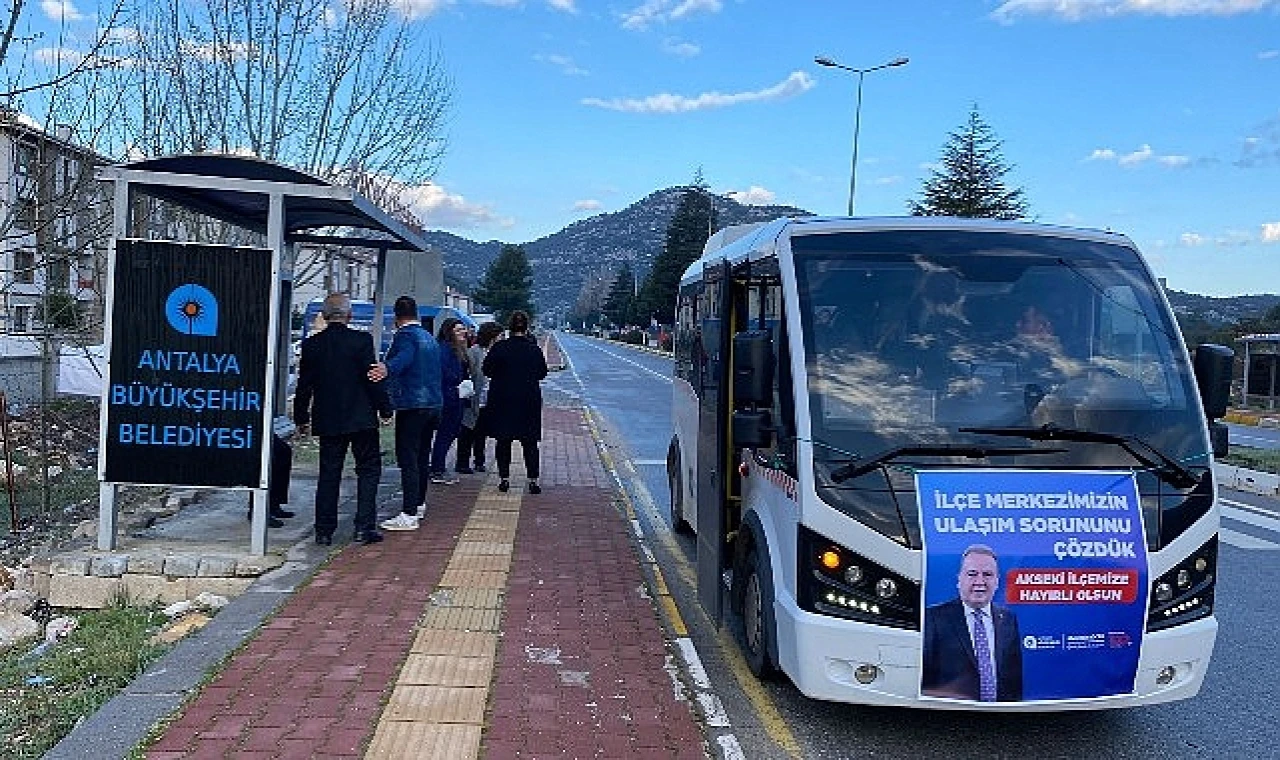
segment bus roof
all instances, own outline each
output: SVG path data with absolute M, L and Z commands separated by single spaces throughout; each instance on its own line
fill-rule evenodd
M 704 268 L 710 264 L 726 259 L 731 266 L 776 254 L 778 242 L 784 234 L 826 234 L 844 232 L 864 232 L 934 230 L 949 230 L 983 232 L 1003 232 L 1089 240 L 1135 247 L 1126 236 L 1108 231 L 1002 220 L 919 216 L 897 217 L 781 217 L 768 222 L 724 228 L 709 239 L 702 255 L 685 270 L 679 282 L 682 286 L 702 279 Z

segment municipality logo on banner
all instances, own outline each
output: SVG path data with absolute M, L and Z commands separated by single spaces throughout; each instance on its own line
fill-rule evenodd
M 1134 693 L 1147 605 L 1147 556 L 1137 485 L 1131 472 L 1097 471 L 1028 471 L 970 469 L 921 471 L 916 474 L 924 552 L 921 696 L 964 701 L 1039 701 L 1105 697 Z
M 169 325 L 182 334 L 211 337 L 217 335 L 218 323 L 218 302 L 213 293 L 203 286 L 192 283 L 177 286 L 167 297 L 165 307 L 165 315 Z

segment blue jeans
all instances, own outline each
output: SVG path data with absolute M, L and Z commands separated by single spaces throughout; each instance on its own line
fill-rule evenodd
M 449 450 L 461 430 L 462 411 L 461 404 L 456 402 L 452 405 L 447 402 L 441 412 L 440 421 L 432 448 L 431 457 L 431 473 L 436 475 L 446 473 L 446 457 Z

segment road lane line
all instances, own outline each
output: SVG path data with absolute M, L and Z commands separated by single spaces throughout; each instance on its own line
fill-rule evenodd
M 1280 550 L 1280 546 L 1272 542 L 1225 528 L 1219 528 L 1219 536 L 1223 542 L 1241 549 L 1252 550 Z
M 1280 519 L 1272 517 L 1265 517 L 1252 512 L 1222 505 L 1221 510 L 1223 516 L 1234 520 L 1280 533 Z
M 1280 513 L 1275 512 L 1255 505 L 1224 498 L 1218 500 L 1223 504 L 1267 517 L 1272 517 L 1280 520 Z
M 634 366 L 639 369 L 662 380 L 667 383 L 671 383 L 672 379 L 669 375 L 655 371 L 639 363 L 620 355 L 589 342 L 582 341 L 583 344 L 621 361 Z

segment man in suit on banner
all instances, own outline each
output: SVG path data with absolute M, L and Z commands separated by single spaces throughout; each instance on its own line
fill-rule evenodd
M 976 543 L 965 550 L 957 580 L 958 598 L 926 608 L 923 630 L 923 663 L 921 693 L 926 696 L 985 702 L 1021 701 L 1023 676 L 1021 641 L 1017 619 L 1009 609 L 993 603 L 1000 579 L 997 557 L 990 547 Z

